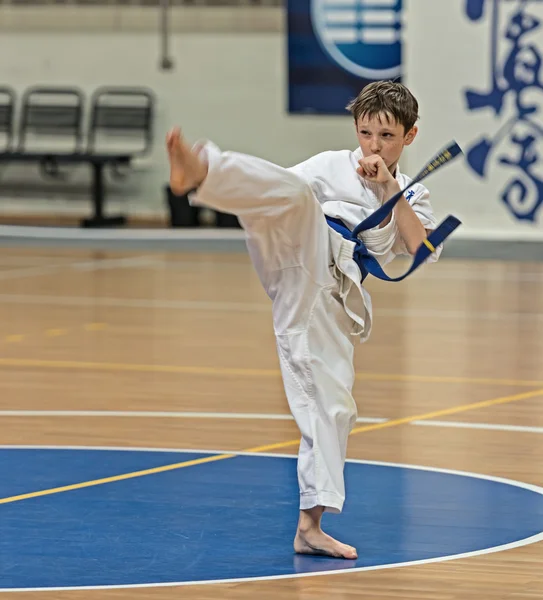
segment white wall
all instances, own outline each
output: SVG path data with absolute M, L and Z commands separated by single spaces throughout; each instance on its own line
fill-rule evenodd
M 159 100 L 155 150 L 151 160 L 125 183 L 108 184 L 113 205 L 121 203 L 129 214 L 164 214 L 163 187 L 167 179 L 167 164 L 162 141 L 169 126 L 180 124 L 190 139 L 208 137 L 225 148 L 251 153 L 287 166 L 325 149 L 352 147 L 356 144 L 350 117 L 287 116 L 286 111 L 287 85 L 286 41 L 275 12 L 266 31 L 266 19 L 260 21 L 260 32 L 250 33 L 250 18 L 238 20 L 239 31 L 186 33 L 196 22 L 179 15 L 171 47 L 177 69 L 166 73 L 159 70 L 160 41 L 147 12 L 135 26 L 121 25 L 131 19 L 113 19 L 106 33 L 27 32 L 3 33 L 0 39 L 0 80 L 21 90 L 35 83 L 78 85 L 89 91 L 102 84 L 146 85 L 156 91 Z M 491 136 L 515 110 L 509 99 L 499 118 L 489 109 L 471 113 L 465 108 L 464 89 L 471 87 L 483 91 L 490 86 L 490 9 L 493 4 L 487 0 L 487 18 L 472 24 L 464 14 L 465 1 L 435 0 L 406 1 L 406 82 L 418 97 L 421 107 L 420 136 L 402 160 L 402 169 L 412 174 L 453 137 L 466 149 L 482 134 Z M 452 212 L 465 222 L 454 236 L 477 238 L 543 239 L 543 208 L 535 223 L 517 220 L 500 199 L 504 188 L 514 177 L 514 172 L 491 160 L 488 177 L 482 180 L 461 160 L 427 180 L 439 219 Z M 11 193 L 11 201 L 0 198 L 2 212 L 88 212 L 87 192 L 81 188 L 44 184 L 33 167 L 10 168 L 0 176 L 2 194 Z M 543 124 L 543 89 L 529 92 L 540 108 L 534 119 Z M 543 54 L 543 27 L 525 37 Z M 543 143 L 540 135 L 536 145 L 538 175 L 543 180 Z M 529 10 L 543 20 L 543 2 L 528 1 Z M 17 180 L 26 182 L 24 197 L 12 197 L 22 188 L 8 185 Z M 511 48 L 501 39 L 501 62 Z M 86 169 L 80 168 L 74 181 L 86 181 Z M 207 24 L 226 31 L 232 24 L 215 22 Z M 506 2 L 509 13 L 521 4 L 516 0 Z M 519 153 L 510 142 L 507 151 L 513 157 Z M 533 192 L 527 203 L 535 201 Z
M 176 65 L 174 72 L 159 71 L 159 40 L 156 33 L 71 34 L 2 34 L 0 58 L 1 80 L 22 92 L 26 86 L 38 83 L 57 85 L 77 85 L 89 92 L 99 85 L 144 85 L 154 89 L 159 100 L 156 130 L 156 147 L 149 165 L 138 175 L 119 187 L 111 188 L 110 199 L 121 200 L 130 213 L 164 212 L 163 187 L 167 180 L 167 163 L 162 142 L 169 127 L 179 123 L 190 140 L 207 137 L 222 147 L 254 154 L 284 165 L 290 165 L 324 149 L 354 147 L 356 143 L 351 117 L 287 116 L 286 111 L 286 66 L 284 36 L 279 33 L 238 34 L 234 33 L 177 35 L 172 39 L 172 52 Z M 65 188 L 46 186 L 35 176 L 33 167 L 18 168 L 10 167 L 2 179 L 6 184 L 21 178 L 37 182 L 36 200 L 23 202 L 20 198 L 10 202 L 0 199 L 3 212 L 38 211 L 73 212 L 78 205 L 66 200 Z M 87 170 L 82 166 L 77 177 L 84 180 Z M 78 210 L 85 212 L 88 208 L 85 200 Z
M 501 115 L 497 115 L 488 107 L 475 112 L 467 110 L 464 93 L 467 87 L 483 92 L 491 90 L 490 21 L 492 2 L 486 2 L 485 18 L 476 22 L 470 22 L 464 12 L 465 1 L 437 0 L 416 0 L 407 3 L 407 15 L 409 42 L 406 46 L 406 59 L 410 87 L 421 100 L 420 136 L 409 151 L 411 169 L 415 170 L 449 140 L 455 138 L 466 151 L 481 135 L 491 137 L 515 112 L 512 94 L 507 98 Z M 501 166 L 493 155 L 489 162 L 488 175 L 484 180 L 478 177 L 464 162 L 452 165 L 429 179 L 428 184 L 433 194 L 435 210 L 441 215 L 451 212 L 463 220 L 464 224 L 455 235 L 479 238 L 512 239 L 543 239 L 543 206 L 535 223 L 517 220 L 502 202 L 501 196 L 506 185 L 518 175 L 518 170 Z M 503 39 L 503 32 L 511 15 L 522 3 L 516 0 L 500 3 L 501 11 L 499 45 L 500 56 L 498 69 L 503 74 L 503 62 L 511 50 L 511 44 Z M 540 110 L 532 117 L 543 126 L 543 89 L 534 88 L 527 93 Z M 528 33 L 522 43 L 532 44 L 543 56 L 543 26 Z M 538 161 L 534 169 L 543 180 L 543 136 L 540 135 L 534 148 Z M 509 140 L 504 140 L 497 155 L 519 156 L 518 149 Z M 528 13 L 538 16 L 543 22 L 543 2 L 527 2 Z M 533 189 L 525 206 L 538 199 Z M 520 77 L 528 77 L 519 63 L 516 70 Z

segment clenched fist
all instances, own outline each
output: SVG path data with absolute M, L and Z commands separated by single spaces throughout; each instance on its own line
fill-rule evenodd
M 387 184 L 395 183 L 395 179 L 389 170 L 381 156 L 375 154 L 365 157 L 358 161 L 359 165 L 356 172 L 363 178 L 374 183 Z

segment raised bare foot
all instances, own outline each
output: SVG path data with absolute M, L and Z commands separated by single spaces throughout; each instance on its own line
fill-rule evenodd
M 174 128 L 167 134 L 166 143 L 170 165 L 170 186 L 174 194 L 181 195 L 201 184 L 207 175 L 207 164 L 200 158 L 197 149 L 190 148 L 182 136 L 179 128 Z

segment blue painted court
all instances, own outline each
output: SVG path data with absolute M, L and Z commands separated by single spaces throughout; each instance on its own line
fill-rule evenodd
M 343 569 L 356 569 L 436 559 L 484 550 L 524 540 L 543 532 L 543 489 L 460 474 L 381 464 L 350 462 L 345 466 L 348 497 L 343 515 L 325 515 L 324 522 L 329 533 L 357 547 L 360 559 L 352 561 L 294 555 L 291 543 L 298 518 L 296 462 L 293 458 L 261 455 L 246 455 L 166 472 L 69 491 L 0 504 L 0 589 L 131 585 L 283 576 Z M 161 451 L 0 448 L 0 499 L 208 456 L 202 453 Z

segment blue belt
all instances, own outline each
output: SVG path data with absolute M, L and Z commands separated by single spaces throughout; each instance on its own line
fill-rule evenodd
M 340 219 L 325 217 L 329 225 L 346 239 L 355 242 L 353 258 L 359 267 L 362 275 L 362 281 L 370 274 L 382 280 L 397 282 L 404 279 L 418 268 L 436 249 L 461 223 L 455 216 L 449 216 L 433 231 L 427 237 L 416 251 L 411 266 L 403 275 L 393 278 L 387 275 L 378 262 L 368 251 L 364 243 L 358 238 L 358 234 L 379 225 L 392 211 L 395 205 L 402 197 L 401 195 L 388 201 L 358 225 L 351 231 Z

